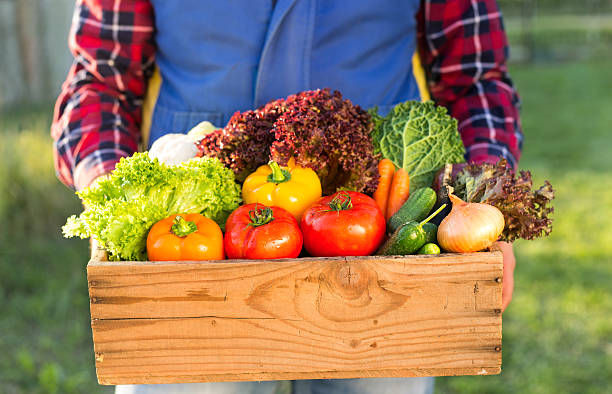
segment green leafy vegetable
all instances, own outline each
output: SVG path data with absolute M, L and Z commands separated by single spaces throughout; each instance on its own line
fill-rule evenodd
M 374 128 L 372 135 L 376 153 L 380 153 L 386 158 L 390 159 L 398 167 L 404 168 L 410 174 L 410 189 L 415 190 L 419 188 L 431 186 L 436 171 L 447 163 L 463 163 L 465 150 L 460 136 L 457 130 L 457 121 L 447 114 L 447 109 L 437 106 L 432 102 L 407 101 L 396 105 L 386 117 L 378 116 L 376 109 L 370 111 L 373 116 Z
M 505 226 L 501 239 L 510 242 L 520 238 L 529 240 L 537 237 L 549 235 L 552 230 L 552 219 L 548 216 L 554 211 L 550 204 L 555 195 L 551 184 L 547 180 L 538 190 L 532 190 L 532 180 L 530 171 L 521 171 L 517 177 L 512 168 L 508 167 L 506 159 L 502 159 L 496 165 L 485 163 L 476 165 L 472 164 L 465 167 L 453 180 L 454 194 L 467 202 L 483 202 L 497 207 L 504 214 Z
M 170 215 L 180 213 L 201 213 L 223 226 L 227 217 L 240 203 L 240 190 L 234 179 L 233 173 L 224 167 L 217 158 L 196 158 L 175 166 L 165 165 L 156 159 L 152 159 L 144 152 L 122 159 L 110 175 L 100 178 L 96 184 L 77 193 L 87 208 L 81 215 L 70 217 L 63 228 L 64 236 L 69 237 L 94 238 L 109 254 L 109 258 L 116 260 L 146 260 L 146 239 L 148 231 L 154 223 Z

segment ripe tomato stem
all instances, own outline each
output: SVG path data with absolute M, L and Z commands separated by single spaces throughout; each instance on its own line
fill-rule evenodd
M 248 214 L 251 222 L 248 224 L 249 226 L 258 227 L 266 224 L 274 220 L 273 212 L 270 207 L 260 208 L 256 205 L 255 209 L 250 210 Z
M 352 200 L 349 194 L 345 191 L 340 191 L 342 192 L 337 193 L 332 200 L 328 204 L 331 210 L 335 211 L 348 210 L 353 208 Z

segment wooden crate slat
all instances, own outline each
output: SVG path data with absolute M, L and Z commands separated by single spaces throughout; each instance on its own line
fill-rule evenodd
M 491 305 L 499 301 L 494 293 L 500 286 L 495 281 L 501 274 L 491 253 L 478 253 L 469 255 L 444 255 L 439 257 L 405 258 L 373 257 L 365 259 L 352 258 L 349 264 L 344 258 L 324 259 L 305 259 L 299 262 L 291 261 L 212 263 L 208 262 L 176 263 L 155 263 L 145 262 L 125 263 L 109 262 L 88 264 L 88 273 L 92 318 L 176 317 L 220 316 L 227 317 L 269 317 L 271 313 L 287 313 L 300 311 L 279 309 L 273 305 L 280 299 L 295 299 L 297 308 L 314 308 L 310 297 L 316 294 L 319 303 L 334 302 L 340 297 L 343 301 L 329 318 L 336 319 L 360 320 L 363 316 L 353 318 L 354 308 L 369 297 L 375 297 L 368 309 L 361 309 L 365 314 L 394 309 L 394 304 L 436 295 L 431 290 L 435 287 L 443 287 L 437 295 L 449 296 L 449 307 L 492 309 Z M 469 294 L 473 290 L 465 286 L 469 283 L 479 288 L 471 298 L 460 296 L 456 292 Z M 282 316 L 286 318 L 300 318 L 295 314 Z M 457 298 L 464 302 L 464 306 L 457 305 Z M 265 310 L 270 305 L 275 311 Z M 299 302 L 306 298 L 306 305 Z M 324 314 L 325 308 L 319 308 Z

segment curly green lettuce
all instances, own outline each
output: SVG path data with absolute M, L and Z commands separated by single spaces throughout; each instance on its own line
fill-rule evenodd
M 432 102 L 408 101 L 397 105 L 384 117 L 379 116 L 376 108 L 370 111 L 373 117 L 374 129 L 372 136 L 376 152 L 391 160 L 399 168 L 404 168 L 410 176 L 410 190 L 431 186 L 436 171 L 447 163 L 459 163 L 464 162 L 465 149 L 457 129 L 457 120 L 448 115 L 444 107 L 437 106 Z
M 111 174 L 101 178 L 93 185 L 77 194 L 87 209 L 78 216 L 71 216 L 63 228 L 64 237 L 94 238 L 108 253 L 111 260 L 146 260 L 146 237 L 152 225 L 170 215 L 180 213 L 200 213 L 214 220 L 223 227 L 227 216 L 240 204 L 240 189 L 234 178 L 234 174 L 215 158 L 196 158 L 175 166 L 162 164 L 156 159 L 152 159 L 145 153 L 135 153 L 132 157 L 122 159 Z

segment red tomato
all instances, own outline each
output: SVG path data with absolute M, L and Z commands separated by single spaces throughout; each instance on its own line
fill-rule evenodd
M 227 218 L 224 240 L 225 251 L 228 258 L 233 259 L 262 259 L 295 258 L 300 254 L 303 243 L 303 238 L 298 223 L 292 214 L 280 207 L 270 207 L 260 204 L 246 204 L 237 209 Z
M 376 251 L 382 242 L 385 234 L 386 224 L 384 216 L 374 199 L 360 193 L 342 191 L 330 196 L 324 197 L 305 211 L 300 224 L 304 238 L 304 246 L 309 253 L 314 256 L 362 256 L 369 255 Z

